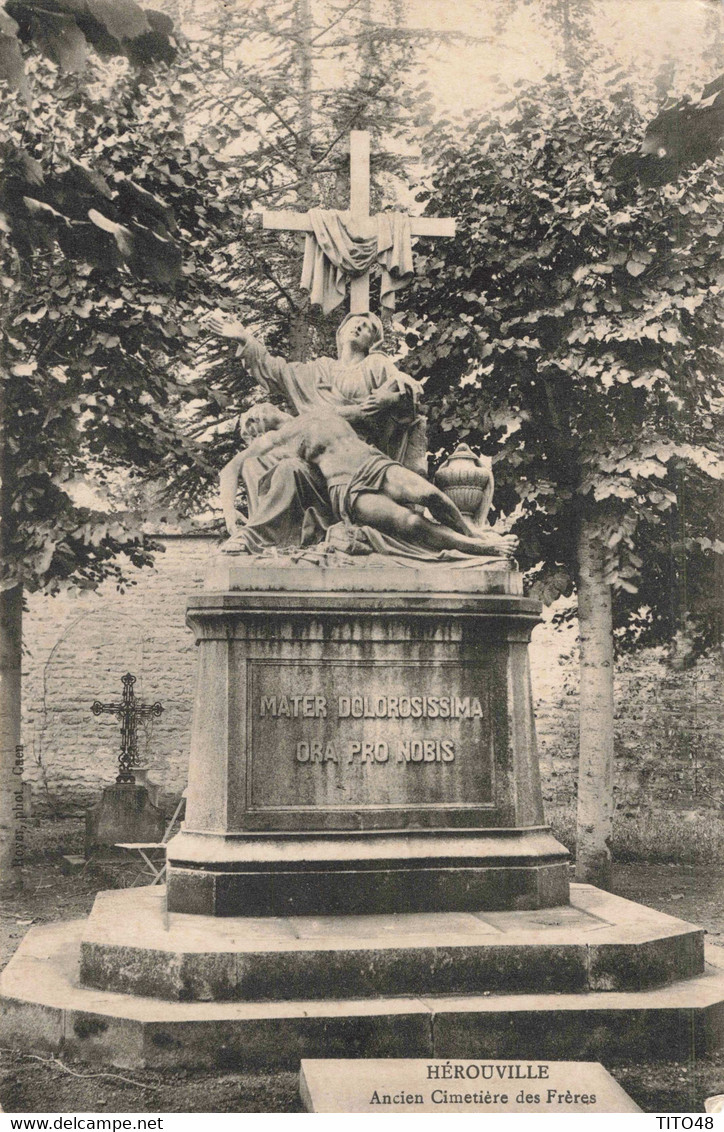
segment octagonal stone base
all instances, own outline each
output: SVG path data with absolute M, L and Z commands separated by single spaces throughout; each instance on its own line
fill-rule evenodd
M 155 888 L 100 894 L 89 920 L 32 927 L 0 978 L 0 1045 L 127 1066 L 245 1068 L 298 1067 L 301 1057 L 381 1057 L 601 1059 L 616 1057 L 699 1058 L 720 1047 L 724 1036 L 724 962 L 722 949 L 712 948 L 704 965 L 702 929 L 586 886 L 573 885 L 571 904 L 550 910 L 352 917 L 242 918 L 231 920 L 166 913 L 162 890 Z
M 570 904 L 553 909 L 507 912 L 410 913 L 393 915 L 246 917 L 220 920 L 214 917 L 167 914 L 158 888 L 100 893 L 86 924 L 81 943 L 80 980 L 83 986 L 181 1001 L 238 1001 L 339 998 L 419 994 L 461 994 L 479 992 L 576 992 L 645 989 L 700 975 L 704 968 L 704 930 L 587 885 L 573 885 Z

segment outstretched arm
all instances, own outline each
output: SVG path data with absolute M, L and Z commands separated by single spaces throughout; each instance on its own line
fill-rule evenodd
M 207 327 L 214 333 L 222 337 L 230 338 L 241 342 L 245 342 L 252 337 L 239 320 L 232 316 L 225 315 L 220 312 L 213 312 L 208 317 L 206 321 Z
M 218 312 L 210 315 L 205 324 L 215 334 L 237 341 L 239 345 L 239 352 L 243 358 L 245 364 L 253 376 L 266 391 L 279 393 L 287 399 L 288 387 L 291 378 L 291 370 L 286 360 L 279 356 L 272 355 L 260 341 L 246 329 L 237 318 Z

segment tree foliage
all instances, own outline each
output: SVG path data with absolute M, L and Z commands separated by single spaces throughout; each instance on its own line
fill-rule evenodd
M 171 238 L 173 221 L 163 204 L 126 177 L 113 189 L 93 169 L 71 160 L 49 170 L 26 148 L 24 130 L 17 141 L 5 136 L 0 144 L 1 187 L 0 202 L 5 228 L 21 259 L 27 259 L 35 247 L 46 247 L 57 241 L 68 258 L 82 257 L 98 264 L 128 262 L 137 274 L 163 281 L 173 281 L 180 269 L 181 254 Z M 20 45 L 35 48 L 55 65 L 51 70 L 61 87 L 66 76 L 78 74 L 83 82 L 89 71 L 88 46 L 104 56 L 126 56 L 152 80 L 146 64 L 173 61 L 177 54 L 172 20 L 163 13 L 142 9 L 132 0 L 109 5 L 106 0 L 8 0 L 0 11 L 0 76 L 10 90 L 19 93 L 19 110 L 26 109 L 30 130 L 37 135 L 47 129 L 47 114 L 34 121 L 35 101 L 42 96 L 43 83 L 32 83 L 34 52 L 29 50 L 30 74 Z M 52 154 L 55 139 L 45 137 Z M 58 91 L 62 105 L 69 97 L 67 88 L 65 97 Z M 63 132 L 58 120 L 53 126 Z
M 615 181 L 610 172 L 624 139 L 643 135 L 645 126 L 625 86 L 611 88 L 607 99 L 594 97 L 574 81 L 555 78 L 523 92 L 498 115 L 478 121 L 461 144 L 451 144 L 441 131 L 430 142 L 439 169 L 428 192 L 430 211 L 459 217 L 458 239 L 426 251 L 414 300 L 416 315 L 408 319 L 409 370 L 417 376 L 427 375 L 434 445 L 445 452 L 462 437 L 496 455 L 497 504 L 515 518 L 525 566 L 533 572 L 533 591 L 547 601 L 570 592 L 575 580 L 575 530 L 582 517 L 594 522 L 606 549 L 606 577 L 622 597 L 618 611 L 641 605 L 641 586 L 659 621 L 671 623 L 671 594 L 660 596 L 642 564 L 653 545 L 710 558 L 718 550 L 710 507 L 683 512 L 682 481 L 704 495 L 724 472 L 722 437 L 724 390 L 720 328 L 722 276 L 719 249 L 724 216 L 720 157 L 694 168 L 674 184 L 653 188 Z
M 31 0 L 6 0 L 0 11 L 0 77 L 11 90 L 18 91 L 26 102 L 31 102 L 31 92 L 25 65 L 23 46 L 31 44 L 66 73 L 83 72 L 88 58 L 89 47 L 104 56 L 126 56 L 135 66 L 161 61 L 172 62 L 176 56 L 173 21 L 165 13 L 150 9 L 143 9 L 132 0 Z
M 5 525 L 2 584 L 55 589 L 66 584 L 93 585 L 109 574 L 123 576 L 123 550 L 137 566 L 150 561 L 150 549 L 142 531 L 143 516 L 127 508 L 109 508 L 102 502 L 106 487 L 120 470 L 129 475 L 176 475 L 184 468 L 204 469 L 204 457 L 183 429 L 183 407 L 197 395 L 198 385 L 193 369 L 200 314 L 218 304 L 227 292 L 218 276 L 217 233 L 230 222 L 227 166 L 200 141 L 188 145 L 182 130 L 183 72 L 138 76 L 123 65 L 108 67 L 90 60 L 83 79 L 61 73 L 48 61 L 36 59 L 27 65 L 32 78 L 32 119 L 20 99 L 6 101 L 2 122 L 5 167 L 0 197 L 4 217 L 0 237 L 0 271 L 5 292 L 0 357 L 6 427 L 4 433 L 12 498 Z M 80 505 L 79 483 L 95 488 L 90 507 Z
M 661 185 L 678 178 L 684 170 L 713 158 L 721 151 L 724 134 L 724 74 L 706 85 L 697 100 L 687 96 L 677 99 L 669 99 L 653 120 L 648 123 L 638 153 L 622 154 L 612 163 L 612 174 L 621 180 L 637 175 L 645 185 Z

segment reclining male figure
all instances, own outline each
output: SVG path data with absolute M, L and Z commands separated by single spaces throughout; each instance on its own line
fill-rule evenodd
M 268 407 L 263 418 L 268 431 L 257 437 L 227 464 L 220 476 L 221 500 L 227 527 L 233 537 L 239 518 L 234 505 L 239 475 L 246 459 L 271 455 L 280 459 L 296 456 L 319 470 L 326 483 L 334 517 L 359 525 L 368 525 L 392 537 L 434 550 L 456 550 L 476 555 L 508 556 L 513 554 L 518 540 L 514 535 L 502 535 L 492 529 L 478 531 L 470 527 L 454 503 L 435 486 L 362 440 L 347 421 L 334 413 L 309 413 L 296 417 Z M 414 505 L 427 508 L 435 522 L 413 509 Z

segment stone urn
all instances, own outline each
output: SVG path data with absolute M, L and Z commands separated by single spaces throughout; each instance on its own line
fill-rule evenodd
M 438 469 L 434 478 L 435 485 L 443 490 L 465 516 L 470 517 L 477 515 L 486 498 L 491 495 L 492 467 L 489 458 L 476 455 L 468 445 L 463 443 L 459 445 L 453 453 Z

